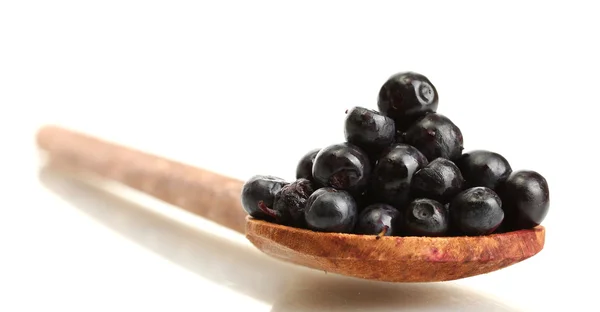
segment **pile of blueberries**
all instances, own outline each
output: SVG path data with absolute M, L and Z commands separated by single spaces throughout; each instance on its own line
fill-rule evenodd
M 254 218 L 289 226 L 323 232 L 333 232 L 383 236 L 472 236 L 526 229 L 539 225 L 546 216 L 549 208 L 549 189 L 546 179 L 537 172 L 528 170 L 513 171 L 508 161 L 501 155 L 492 151 L 478 150 L 463 153 L 463 137 L 459 128 L 447 117 L 437 113 L 438 93 L 427 77 L 414 72 L 401 72 L 390 77 L 381 87 L 378 97 L 378 111 L 356 106 L 346 112 L 344 130 L 346 141 L 310 151 L 300 159 L 296 172 L 296 181 L 291 182 L 269 175 L 255 175 L 244 184 L 241 199 L 244 210 Z

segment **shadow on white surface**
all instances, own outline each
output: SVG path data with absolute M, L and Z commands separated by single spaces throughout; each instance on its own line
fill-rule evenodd
M 161 215 L 125 199 L 93 186 L 62 172 L 58 169 L 46 166 L 40 170 L 40 179 L 42 184 L 82 211 L 116 232 L 178 265 L 216 283 L 273 305 L 272 311 L 397 311 L 401 310 L 424 311 L 520 311 L 503 303 L 499 299 L 490 297 L 470 289 L 450 283 L 408 284 L 397 284 L 360 280 L 308 269 L 272 259 L 249 246 L 225 239 L 197 228 L 193 228 Z

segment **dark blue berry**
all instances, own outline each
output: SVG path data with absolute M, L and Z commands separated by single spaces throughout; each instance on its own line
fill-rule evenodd
M 442 158 L 437 158 L 415 173 L 412 180 L 412 195 L 416 198 L 426 198 L 433 199 L 442 203 L 447 203 L 457 194 L 463 190 L 464 180 L 460 170 L 452 161 Z
M 324 232 L 331 232 L 348 233 L 352 232 L 355 226 L 357 218 L 357 205 L 353 197 L 348 192 L 341 190 L 337 190 L 331 187 L 324 187 L 315 191 L 308 199 L 304 212 L 307 227 L 312 230 Z
M 371 157 L 376 155 L 384 149 L 394 142 L 396 131 L 394 121 L 390 118 L 383 115 L 376 111 L 361 107 L 354 107 L 347 111 L 344 131 L 346 140 L 362 149 Z
M 468 235 L 486 235 L 491 233 L 498 228 L 503 221 L 504 217 L 504 213 L 502 209 L 502 202 L 499 196 L 493 190 L 486 187 L 474 187 L 466 190 L 458 194 L 452 201 L 450 205 L 450 214 L 453 227 L 462 233 Z
M 460 169 L 466 181 L 468 187 L 482 186 L 494 189 L 498 186 L 498 184 L 506 180 L 512 172 L 511 166 L 505 158 L 499 154 L 484 150 L 477 150 L 463 154 L 456 162 L 456 164 Z
M 402 207 L 408 203 L 411 187 L 412 178 L 415 172 L 416 172 L 428 163 L 424 155 L 412 146 L 405 144 L 399 143 L 393 145 L 384 152 L 382 157 L 378 161 L 373 171 L 371 182 L 369 188 L 369 195 L 378 202 L 386 203 L 396 207 Z
M 404 211 L 403 222 L 404 220 L 403 233 L 408 236 L 443 236 L 448 232 L 449 226 L 449 218 L 447 209 L 439 202 L 431 199 L 414 199 Z
M 371 204 L 359 213 L 355 231 L 356 234 L 377 235 L 382 236 L 390 236 L 397 232 L 397 226 L 400 222 L 400 212 L 392 206 L 385 204 Z
M 261 202 L 268 207 L 272 207 L 273 206 L 276 194 L 280 191 L 282 187 L 289 183 L 284 180 L 277 177 L 266 175 L 255 175 L 245 182 L 242 188 L 241 201 L 243 209 L 251 216 L 258 219 L 272 220 L 272 217 L 263 211 L 259 206 Z
M 463 137 L 460 130 L 451 120 L 444 116 L 436 113 L 431 113 L 418 120 L 406 131 L 405 138 L 406 143 L 414 146 L 426 156 L 429 161 L 433 160 L 440 157 L 454 161 L 461 156 L 463 148 Z
M 381 113 L 395 120 L 397 130 L 402 130 L 406 129 L 415 121 L 428 112 L 436 112 L 438 105 L 438 94 L 433 84 L 423 75 L 412 72 L 401 72 L 390 77 L 382 86 L 379 92 L 378 99 L 378 108 Z
M 321 150 L 320 149 L 314 149 L 306 153 L 300 160 L 297 165 L 296 170 L 296 179 L 300 179 L 302 178 L 307 179 L 313 181 L 312 170 L 314 160 L 317 154 Z
M 358 194 L 362 192 L 366 186 L 371 173 L 371 166 L 370 161 L 366 153 L 358 147 L 350 143 L 341 143 L 328 146 L 320 150 L 317 154 L 314 161 L 312 173 L 315 181 L 321 185 L 334 187 L 339 190 L 346 190 L 352 193 Z
M 307 201 L 310 195 L 315 191 L 311 181 L 302 178 L 282 187 L 280 191 L 276 195 L 272 209 L 265 205 L 259 207 L 266 213 L 273 217 L 277 223 L 299 227 L 304 227 L 305 222 L 304 217 L 304 212 Z
M 514 230 L 531 228 L 542 223 L 548 212 L 550 204 L 549 189 L 546 179 L 541 175 L 535 171 L 524 170 L 513 172 L 506 181 L 499 186 L 499 193 L 502 199 L 507 221 Z

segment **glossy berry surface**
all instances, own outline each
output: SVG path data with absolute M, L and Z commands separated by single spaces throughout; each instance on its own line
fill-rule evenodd
M 371 182 L 369 187 L 369 191 L 370 196 L 380 202 L 386 203 L 396 207 L 401 207 L 408 203 L 413 175 L 420 169 L 428 163 L 424 155 L 415 148 L 406 144 L 399 143 L 392 146 L 386 150 L 378 161 L 373 171 Z
M 499 196 L 491 189 L 484 187 L 472 187 L 458 194 L 452 201 L 450 205 L 450 213 L 452 226 L 460 232 L 467 235 L 486 235 L 491 233 L 498 228 L 503 221 L 504 217 L 504 213 L 502 207 L 502 202 Z
M 448 159 L 454 161 L 461 156 L 463 148 L 463 137 L 459 128 L 446 116 L 435 113 L 431 113 L 420 119 L 416 122 L 406 131 L 405 138 L 405 142 L 415 147 L 425 155 L 430 162 L 439 157 Z
M 384 149 L 394 142 L 396 133 L 394 121 L 390 118 L 383 115 L 376 111 L 360 107 L 354 107 L 346 112 L 344 132 L 346 140 L 364 150 L 370 156 L 376 155 Z
M 447 203 L 457 194 L 463 190 L 464 180 L 460 170 L 452 161 L 442 158 L 437 158 L 425 166 L 414 174 L 411 185 L 413 198 L 426 198 L 433 199 L 442 203 Z
M 400 212 L 392 206 L 385 204 L 373 204 L 368 206 L 358 214 L 358 220 L 354 231 L 356 234 L 375 235 L 390 236 L 397 232 L 397 225 L 399 224 L 400 216 Z
M 499 183 L 503 182 L 508 178 L 512 171 L 512 169 L 508 161 L 500 154 L 484 150 L 477 150 L 463 154 L 456 162 L 456 164 L 460 169 L 466 181 L 468 187 L 482 186 L 487 187 L 495 190 Z
M 330 232 L 349 233 L 353 231 L 356 223 L 358 210 L 355 200 L 348 192 L 328 187 L 324 187 L 315 191 L 308 199 L 304 213 L 307 227 L 312 230 L 324 232 Z
M 406 71 L 393 74 L 382 84 L 378 94 L 377 108 L 356 106 L 349 108 L 344 116 L 344 142 L 309 150 L 296 163 L 296 180 L 291 183 L 277 177 L 264 175 L 254 176 L 244 184 L 241 198 L 243 209 L 252 217 L 288 226 L 326 232 L 351 233 L 362 235 L 374 235 L 378 239 L 384 236 L 477 236 L 533 228 L 545 220 L 549 207 L 549 193 L 547 181 L 535 171 L 513 171 L 509 162 L 499 153 L 478 149 L 463 153 L 463 135 L 459 127 L 449 118 L 437 112 L 439 96 L 435 87 L 427 77 L 419 73 Z M 324 133 L 318 137 L 297 139 L 319 140 L 330 134 Z M 482 112 L 483 116 L 471 118 L 489 118 L 490 112 Z M 314 127 L 310 123 L 303 127 Z
M 243 209 L 251 216 L 258 219 L 272 219 L 272 217 L 267 214 L 259 207 L 259 203 L 261 202 L 268 207 L 272 207 L 273 206 L 276 194 L 280 191 L 282 187 L 289 183 L 284 180 L 277 177 L 266 175 L 255 175 L 245 182 L 242 188 L 241 201 Z
M 378 97 L 378 108 L 381 113 L 395 120 L 397 129 L 403 130 L 409 127 L 412 123 L 425 114 L 429 112 L 436 112 L 439 100 L 437 91 L 428 78 L 421 74 L 412 72 L 401 72 L 392 76 L 384 83 L 380 89 Z
M 430 199 L 414 199 L 404 211 L 403 222 L 404 220 L 403 231 L 404 234 L 410 236 L 443 236 L 448 232 L 449 226 L 449 218 L 447 210 L 440 202 Z
M 503 201 L 503 207 L 506 213 L 507 222 L 515 229 L 524 229 L 531 228 L 540 224 L 545 218 L 548 212 L 550 204 L 549 189 L 546 179 L 541 175 L 535 171 L 523 170 L 514 172 L 508 178 L 499 188 L 499 193 Z
M 303 227 L 305 223 L 304 218 L 304 212 L 308 198 L 314 191 L 314 187 L 311 181 L 306 179 L 301 178 L 287 185 L 283 186 L 279 192 L 276 195 L 272 209 L 274 213 L 275 220 L 279 223 L 299 227 Z
M 303 179 L 313 180 L 312 171 L 314 160 L 317 154 L 321 150 L 320 149 L 315 149 L 311 150 L 304 155 L 303 156 L 298 163 L 296 169 L 296 179 L 305 178 Z
M 334 187 L 339 190 L 346 190 L 357 194 L 363 191 L 367 183 L 371 173 L 371 166 L 370 161 L 367 155 L 363 150 L 352 144 L 348 143 L 341 143 L 328 146 L 320 150 L 317 154 L 314 161 L 312 172 L 314 180 L 321 185 Z

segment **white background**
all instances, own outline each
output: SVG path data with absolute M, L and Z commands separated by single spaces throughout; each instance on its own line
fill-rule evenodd
M 0 195 L 0 311 L 544 311 L 551 308 L 591 311 L 596 303 L 597 263 L 598 182 L 597 152 L 598 62 L 598 10 L 591 1 L 501 1 L 496 5 L 479 1 L 395 1 L 391 2 L 313 1 L 24 1 L 0 1 Z M 421 72 L 430 78 L 440 94 L 439 112 L 448 116 L 463 130 L 466 150 L 484 148 L 502 153 L 517 169 L 533 169 L 547 177 L 551 192 L 551 210 L 544 224 L 547 228 L 546 247 L 540 254 L 522 263 L 494 273 L 453 282 L 416 285 L 373 283 L 291 266 L 263 256 L 239 235 L 155 201 L 135 197 L 136 206 L 95 187 L 50 171 L 38 172 L 39 159 L 33 140 L 36 129 L 45 122 L 59 124 L 244 180 L 257 172 L 292 179 L 297 160 L 305 151 L 343 140 L 344 109 L 357 105 L 375 108 L 378 88 L 393 73 L 406 70 Z

